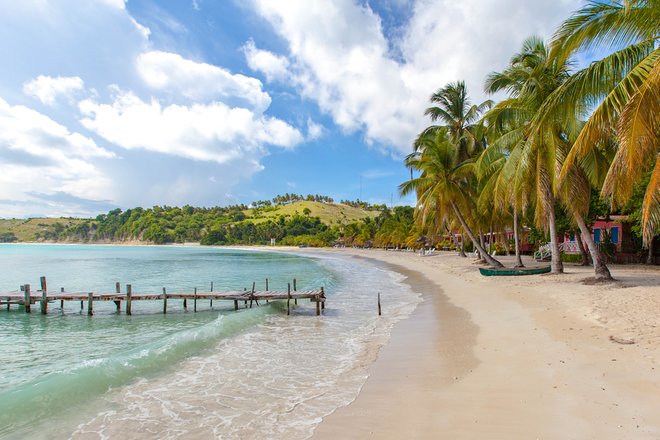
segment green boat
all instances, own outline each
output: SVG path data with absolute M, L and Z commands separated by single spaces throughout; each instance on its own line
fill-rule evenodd
M 547 273 L 551 272 L 551 266 L 547 266 L 543 267 L 521 268 L 479 268 L 481 275 L 486 276 L 514 276 L 531 275 Z

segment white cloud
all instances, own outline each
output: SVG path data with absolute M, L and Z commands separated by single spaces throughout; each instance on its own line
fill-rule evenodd
M 203 161 L 213 161 L 221 164 L 247 157 L 262 156 L 265 152 L 262 145 L 268 144 L 291 149 L 303 140 L 301 133 L 296 129 L 283 121 L 256 113 L 244 108 L 232 108 L 221 102 L 207 104 L 175 105 L 162 106 L 156 98 L 146 103 L 131 92 L 122 92 L 112 104 L 100 104 L 90 100 L 80 102 L 80 109 L 84 116 L 82 120 L 83 125 L 113 143 L 127 149 L 141 149 Z
M 257 79 L 238 74 L 232 74 L 228 70 L 206 63 L 200 63 L 186 59 L 178 54 L 158 51 L 152 51 L 141 54 L 137 60 L 137 71 L 146 84 L 155 90 L 178 93 L 192 100 L 201 100 L 206 101 L 218 98 L 225 100 L 237 100 L 239 104 L 245 104 L 259 111 L 264 111 L 271 103 L 271 97 L 262 90 L 262 83 Z
M 253 70 L 262 72 L 265 76 L 267 81 L 284 80 L 289 77 L 289 62 L 287 58 L 283 56 L 275 54 L 271 52 L 257 48 L 253 40 L 249 40 L 242 48 L 246 58 L 249 67 Z
M 79 77 L 53 77 L 40 75 L 36 78 L 23 84 L 23 90 L 26 94 L 36 98 L 43 103 L 47 105 L 54 105 L 56 101 L 59 97 L 65 97 L 71 102 L 75 92 L 80 91 L 84 89 L 84 81 Z
M 320 124 L 315 122 L 310 118 L 308 118 L 307 123 L 307 133 L 306 140 L 315 140 L 323 136 L 326 130 L 324 126 Z
M 104 3 L 115 8 L 123 10 L 125 9 L 125 6 L 126 0 L 100 0 Z
M 3 166 L 0 176 L 0 200 L 26 201 L 33 198 L 32 194 L 52 195 L 60 193 L 69 195 L 76 198 L 97 200 L 111 198 L 110 182 L 94 164 L 95 160 L 113 158 L 113 153 L 98 146 L 93 140 L 78 133 L 72 132 L 43 114 L 24 106 L 12 106 L 0 97 L 0 156 Z
M 554 28 L 575 6 L 574 0 L 506 0 L 495 2 L 488 0 L 418 0 L 414 3 L 410 19 L 404 26 L 401 39 L 389 40 L 382 30 L 381 18 L 367 6 L 352 0 L 315 2 L 313 7 L 303 0 L 272 2 L 268 0 L 253 0 L 258 13 L 272 24 L 273 28 L 288 44 L 294 83 L 303 96 L 318 103 L 321 110 L 331 115 L 336 124 L 348 132 L 363 130 L 367 141 L 381 143 L 403 153 L 407 153 L 416 134 L 430 122 L 422 116 L 432 91 L 452 81 L 465 79 L 474 101 L 484 99 L 483 80 L 490 71 L 503 68 L 526 36 L 537 33 L 548 37 Z M 392 53 L 401 54 L 395 60 Z

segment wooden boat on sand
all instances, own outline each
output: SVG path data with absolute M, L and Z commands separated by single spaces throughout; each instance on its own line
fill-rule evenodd
M 512 276 L 533 275 L 547 273 L 551 272 L 551 266 L 544 266 L 542 267 L 537 267 L 509 268 L 479 268 L 481 275 L 486 276 Z

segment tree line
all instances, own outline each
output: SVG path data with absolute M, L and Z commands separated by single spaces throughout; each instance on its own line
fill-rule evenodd
M 560 247 L 559 215 L 563 212 L 588 249 L 597 279 L 611 279 L 605 259 L 589 228 L 589 219 L 594 217 L 594 205 L 605 204 L 607 213 L 629 213 L 652 261 L 654 239 L 660 231 L 660 3 L 654 0 L 590 1 L 561 24 L 550 42 L 537 37 L 527 38 L 503 70 L 489 74 L 484 85 L 487 94 L 503 93 L 507 96 L 500 102 L 471 103 L 464 82 L 449 83 L 431 96 L 432 105 L 425 112 L 434 123 L 419 134 L 405 163 L 419 175 L 400 185 L 402 194 L 415 193 L 417 197 L 416 222 L 436 233 L 445 229 L 460 229 L 478 251 L 481 258 L 491 266 L 503 265 L 484 249 L 484 232 L 509 226 L 514 231 L 517 266 L 522 266 L 518 234 L 522 221 L 544 232 L 552 251 L 552 273 L 563 273 Z M 617 50 L 578 71 L 572 70 L 579 55 L 587 51 L 611 50 L 614 41 Z

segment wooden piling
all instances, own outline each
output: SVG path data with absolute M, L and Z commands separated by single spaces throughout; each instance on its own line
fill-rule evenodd
M 268 291 L 269 289 L 269 282 L 268 278 L 266 278 L 265 283 L 265 290 Z
M 297 281 L 295 277 L 293 280 L 293 289 L 295 293 L 297 290 Z M 294 304 L 297 305 L 297 298 L 294 299 Z
M 195 286 L 194 291 L 194 311 L 196 314 L 197 310 L 197 289 Z
M 378 294 L 378 315 L 381 316 L 382 314 L 381 306 L 380 291 Z
M 89 292 L 91 293 L 88 293 L 88 316 L 92 316 L 93 314 L 93 293 Z
M 321 298 L 317 298 L 316 305 L 316 316 L 319 316 L 320 314 L 320 307 L 321 301 L 317 300 Z
M 209 305 L 212 309 L 213 303 L 213 299 L 210 299 Z M 211 281 L 210 292 L 213 292 L 213 281 Z
M 47 286 L 46 277 L 41 275 L 40 280 L 42 294 L 41 303 L 41 314 L 47 314 L 47 308 L 48 304 L 47 297 Z
M 288 283 L 288 287 L 287 294 L 288 298 L 287 299 L 287 315 L 290 315 L 290 309 L 291 291 L 291 287 L 290 283 Z
M 116 310 L 119 311 L 120 311 L 121 307 L 121 301 L 119 300 L 115 300 L 114 302 L 116 306 Z M 121 292 L 120 282 L 116 282 L 116 289 L 115 289 L 117 294 L 120 294 Z
M 26 283 L 23 287 L 24 293 L 24 300 L 25 312 L 27 313 L 31 313 L 31 302 L 30 289 L 30 285 Z
M 63 313 L 64 310 L 64 300 L 62 300 L 60 301 L 61 305 L 61 309 Z M 62 286 L 60 289 L 60 293 L 64 293 L 64 289 Z
M 324 287 L 321 287 L 321 297 L 324 301 L 321 304 L 321 309 L 324 310 L 325 308 L 325 298 Z
M 234 308 L 236 312 L 238 309 L 238 300 L 234 300 Z
M 164 286 L 162 290 L 163 306 L 163 314 L 166 314 L 167 312 L 167 294 L 166 289 Z
M 183 300 L 183 306 L 184 310 L 187 310 L 187 300 L 185 297 Z
M 132 315 L 132 288 L 131 284 L 127 284 L 126 287 L 126 292 L 127 290 L 126 297 L 126 315 Z

